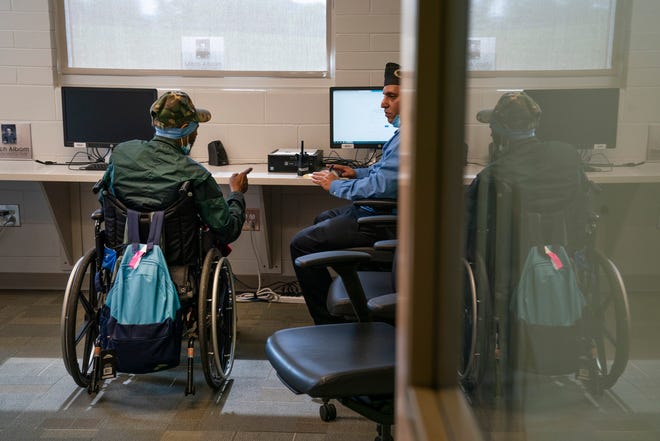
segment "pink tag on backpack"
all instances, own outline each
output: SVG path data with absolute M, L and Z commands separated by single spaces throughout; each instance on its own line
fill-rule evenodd
M 147 248 L 147 246 L 146 245 L 142 245 L 142 247 L 134 254 L 129 262 L 129 266 L 131 269 L 135 269 L 139 264 L 141 259 L 146 252 Z
M 544 250 L 545 254 L 549 257 L 552 263 L 555 270 L 560 270 L 563 266 L 563 264 L 558 256 L 553 252 L 546 246 L 545 245 Z

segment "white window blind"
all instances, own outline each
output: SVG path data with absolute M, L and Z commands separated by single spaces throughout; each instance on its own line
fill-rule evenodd
M 209 70 L 230 73 L 273 73 L 324 76 L 328 71 L 327 11 L 326 0 L 112 0 L 62 0 L 66 38 L 66 69 L 96 69 L 198 71 Z
M 468 68 L 473 71 L 558 71 L 607 70 L 612 68 L 615 31 L 616 0 L 471 0 L 470 5 L 470 26 L 468 46 Z

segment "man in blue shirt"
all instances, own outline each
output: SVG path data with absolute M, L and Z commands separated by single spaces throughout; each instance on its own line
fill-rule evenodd
M 326 305 L 328 291 L 331 281 L 330 273 L 324 268 L 300 268 L 295 265 L 295 259 L 300 256 L 317 252 L 356 247 L 371 246 L 377 241 L 396 237 L 393 229 L 381 228 L 358 227 L 357 218 L 376 214 L 368 207 L 362 208 L 349 205 L 325 211 L 316 217 L 314 224 L 298 232 L 291 240 L 290 249 L 295 271 L 311 316 L 316 324 L 334 323 L 342 321 L 328 312 Z M 371 198 L 397 199 L 400 136 L 398 129 L 390 140 L 383 146 L 381 158 L 378 162 L 368 167 L 354 169 L 347 166 L 333 165 L 332 171 L 326 170 L 312 173 L 311 180 L 334 196 L 352 201 Z M 386 63 L 382 105 L 388 122 L 399 128 L 399 98 L 400 66 L 395 63 Z

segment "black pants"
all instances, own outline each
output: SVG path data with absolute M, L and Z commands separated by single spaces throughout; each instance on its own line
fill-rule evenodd
M 395 238 L 394 228 L 368 227 L 362 226 L 358 229 L 357 218 L 374 214 L 352 205 L 348 205 L 326 211 L 317 216 L 313 225 L 298 232 L 292 239 L 290 245 L 290 250 L 294 268 L 305 299 L 306 304 L 315 324 L 338 323 L 344 320 L 330 315 L 326 305 L 329 286 L 332 280 L 327 268 L 300 268 L 295 265 L 295 259 L 300 256 L 322 251 L 326 251 L 357 247 L 363 247 L 372 246 L 376 241 Z

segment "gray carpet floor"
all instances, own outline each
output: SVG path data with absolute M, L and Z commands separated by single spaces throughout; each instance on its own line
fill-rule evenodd
M 236 359 L 229 383 L 224 391 L 216 392 L 207 387 L 198 359 L 195 368 L 196 395 L 185 397 L 186 365 L 159 373 L 140 375 L 121 374 L 115 379 L 105 381 L 97 395 L 91 395 L 77 386 L 68 374 L 62 361 L 59 323 L 63 298 L 63 292 L 0 291 L 0 440 L 141 440 L 322 441 L 344 441 L 373 440 L 376 434 L 376 425 L 341 405 L 337 405 L 338 416 L 334 422 L 323 422 L 319 416 L 319 403 L 306 396 L 295 395 L 281 383 L 265 358 L 264 347 L 266 338 L 277 329 L 311 324 L 305 305 L 298 303 L 238 303 L 238 331 Z

